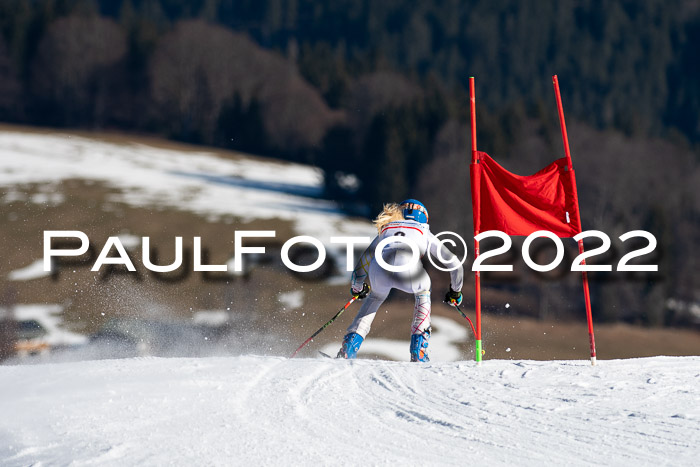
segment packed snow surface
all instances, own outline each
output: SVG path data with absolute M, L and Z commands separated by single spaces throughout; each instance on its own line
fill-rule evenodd
M 600 362 L 595 368 L 586 361 L 485 361 L 481 368 L 470 362 L 416 364 L 370 360 L 349 361 L 246 356 L 229 358 L 177 359 L 142 358 L 0 368 L 0 464 L 8 466 L 40 465 L 315 465 L 533 465 L 696 465 L 700 450 L 700 357 L 661 357 Z

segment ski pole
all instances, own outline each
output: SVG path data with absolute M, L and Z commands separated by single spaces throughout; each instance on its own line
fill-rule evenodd
M 352 297 L 333 317 L 314 333 L 305 341 L 301 344 L 291 356 L 290 358 L 294 358 L 299 351 L 310 342 L 312 341 L 315 336 L 316 336 L 337 319 L 354 301 L 358 299 L 359 294 L 357 294 L 352 296 Z
M 476 339 L 476 331 L 472 322 L 468 316 L 461 310 L 457 304 L 452 301 L 448 302 L 445 302 L 457 309 L 457 310 L 469 323 L 470 324 L 475 337 Z

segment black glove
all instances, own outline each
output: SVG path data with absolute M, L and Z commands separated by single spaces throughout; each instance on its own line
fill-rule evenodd
M 445 297 L 445 302 L 459 306 L 462 302 L 463 297 L 461 292 L 458 292 L 454 291 L 450 286 L 450 288 Z
M 358 292 L 351 288 L 351 293 L 353 296 L 357 296 L 357 299 L 361 300 L 365 298 L 369 295 L 370 291 L 370 287 L 367 283 L 363 283 L 362 290 Z

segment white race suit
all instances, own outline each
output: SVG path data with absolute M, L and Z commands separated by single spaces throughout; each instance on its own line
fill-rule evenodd
M 459 260 L 429 231 L 429 225 L 410 220 L 402 220 L 388 223 L 361 256 L 352 275 L 352 286 L 355 291 L 361 290 L 363 283 L 368 277 L 371 285 L 371 293 L 364 300 L 361 308 L 351 325 L 347 328 L 347 333 L 357 333 L 365 338 L 369 331 L 378 309 L 385 300 L 392 288 L 415 294 L 415 303 L 411 334 L 422 334 L 430 325 L 431 302 L 430 298 L 431 280 L 418 257 L 414 259 L 412 248 L 401 240 L 411 242 L 417 247 L 421 259 L 427 253 L 436 260 L 437 264 L 450 270 L 451 288 L 455 291 L 461 291 L 463 284 L 463 268 Z M 413 259 L 415 263 L 408 272 L 392 272 L 385 269 L 376 261 L 375 251 L 378 244 L 388 238 L 393 238 L 382 249 L 382 257 L 389 266 L 404 266 L 411 263 Z

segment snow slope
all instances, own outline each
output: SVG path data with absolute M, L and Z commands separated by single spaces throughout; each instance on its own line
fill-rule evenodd
M 0 368 L 0 464 L 8 466 L 37 464 L 112 465 L 307 465 L 311 464 L 434 465 L 695 465 L 700 454 L 700 357 L 657 357 L 644 359 L 604 361 L 594 368 L 586 361 L 486 361 L 480 369 L 471 362 L 417 364 L 367 360 L 347 361 L 248 356 L 231 358 L 175 359 L 146 358 Z
M 120 144 L 61 133 L 39 134 L 16 131 L 0 131 L 0 191 L 4 202 L 29 201 L 41 204 L 59 204 L 66 201 L 60 193 L 55 193 L 55 186 L 63 180 L 78 179 L 98 181 L 122 191 L 111 200 L 139 207 L 160 207 L 193 212 L 214 220 L 230 215 L 246 221 L 256 219 L 279 219 L 292 221 L 299 234 L 315 236 L 326 243 L 331 235 L 373 235 L 375 231 L 368 221 L 349 220 L 336 203 L 321 199 L 323 191 L 323 174 L 319 169 L 304 165 L 242 157 L 238 159 L 222 158 L 213 153 L 166 149 L 140 144 Z M 30 183 L 43 184 L 44 192 L 27 197 L 20 186 Z

